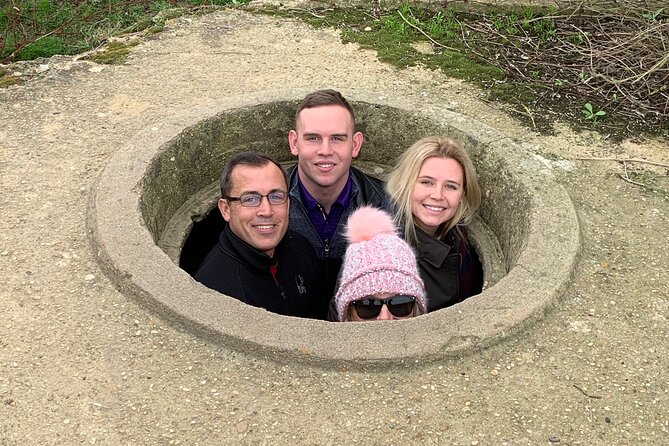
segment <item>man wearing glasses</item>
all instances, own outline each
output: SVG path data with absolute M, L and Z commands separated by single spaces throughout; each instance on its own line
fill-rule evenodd
M 218 202 L 218 208 L 226 224 L 219 238 L 218 244 L 211 250 L 194 275 L 195 279 L 209 287 L 251 305 L 264 308 L 275 313 L 294 316 L 324 318 L 322 303 L 317 302 L 316 285 L 317 276 L 315 255 L 311 246 L 305 238 L 288 230 L 288 196 L 286 174 L 282 167 L 268 156 L 260 153 L 246 152 L 236 155 L 228 161 L 221 176 L 221 197 Z

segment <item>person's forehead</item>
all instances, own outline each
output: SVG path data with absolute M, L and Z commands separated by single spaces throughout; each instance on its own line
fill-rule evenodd
M 231 174 L 232 180 L 232 189 L 244 192 L 255 191 L 266 193 L 272 190 L 285 190 L 287 185 L 283 174 L 279 168 L 273 163 L 269 163 L 263 166 L 259 166 L 239 165 L 234 167 Z
M 419 176 L 428 176 L 441 179 L 444 178 L 462 179 L 463 175 L 463 169 L 459 162 L 453 158 L 435 157 L 429 157 L 422 164 L 419 172 Z
M 351 114 L 344 106 L 338 105 L 323 105 L 304 109 L 298 114 L 297 125 L 299 130 L 306 133 L 317 132 L 325 130 L 343 130 L 347 131 L 352 129 L 354 124 Z

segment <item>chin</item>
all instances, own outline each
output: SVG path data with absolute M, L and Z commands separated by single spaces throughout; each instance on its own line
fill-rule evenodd
M 420 219 L 420 221 L 424 226 L 428 227 L 432 227 L 436 228 L 437 227 L 444 222 L 440 218 L 439 220 L 434 218 L 432 215 L 431 218 Z
M 264 252 L 273 250 L 278 244 L 279 240 L 276 241 L 271 243 L 257 244 L 253 247 L 258 250 Z
M 327 178 L 323 178 L 319 179 L 318 186 L 323 188 L 332 186 L 337 182 L 332 179 L 333 178 L 328 177 Z

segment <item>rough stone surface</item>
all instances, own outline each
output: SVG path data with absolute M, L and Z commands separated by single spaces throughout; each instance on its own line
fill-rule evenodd
M 127 65 L 107 67 L 55 57 L 37 80 L 0 91 L 0 253 L 2 321 L 0 325 L 0 444 L 193 444 L 361 444 L 536 445 L 558 440 L 564 445 L 665 445 L 669 443 L 668 324 L 669 311 L 667 178 L 665 170 L 633 163 L 627 167 L 656 189 L 640 187 L 621 180 L 622 166 L 612 162 L 578 161 L 577 157 L 634 157 L 669 163 L 666 141 L 636 140 L 616 144 L 594 133 L 574 133 L 559 124 L 553 136 L 540 136 L 515 122 L 496 106 L 483 102 L 477 89 L 418 67 L 400 71 L 378 62 L 373 53 L 341 43 L 336 32 L 239 12 L 223 12 L 171 22 L 166 31 L 135 47 Z M 290 88 L 310 90 L 324 87 L 338 87 L 347 95 L 376 90 L 466 114 L 502 132 L 545 160 L 573 160 L 574 169 L 551 168 L 574 202 L 581 227 L 584 250 L 564 300 L 533 326 L 497 345 L 468 356 L 378 372 L 327 371 L 298 364 L 281 364 L 228 350 L 171 325 L 117 290 L 96 262 L 85 227 L 87 194 L 105 165 L 139 130 L 192 107 L 220 105 L 230 96 Z
M 385 324 L 340 324 L 283 317 L 224 298 L 198 284 L 177 268 L 168 254 L 155 249 L 165 241 L 166 226 L 195 192 L 210 188 L 230 153 L 252 148 L 273 154 L 280 161 L 291 160 L 285 139 L 292 122 L 297 101 L 307 93 L 278 91 L 228 98 L 224 110 L 191 110 L 143 130 L 110 160 L 92 193 L 89 221 L 95 251 L 117 286 L 159 311 L 165 318 L 177 319 L 209 339 L 219 339 L 225 347 L 248 353 L 259 350 L 283 362 L 306 362 L 332 368 L 344 366 L 350 369 L 383 368 L 410 360 L 430 361 L 478 350 L 520 330 L 539 317 L 562 296 L 571 277 L 579 244 L 579 228 L 569 196 L 548 172 L 535 173 L 542 165 L 527 151 L 510 142 L 499 132 L 463 115 L 436 109 L 425 112 L 423 105 L 396 98 L 403 108 L 354 100 L 358 121 L 368 138 L 362 161 L 390 164 L 411 142 L 430 134 L 453 135 L 466 142 L 472 154 L 486 198 L 482 210 L 492 231 L 503 236 L 499 241 L 506 249 L 497 265 L 483 264 L 488 269 L 509 271 L 509 275 L 481 294 L 455 307 L 412 320 Z M 381 336 L 386 340 L 380 345 L 374 337 Z

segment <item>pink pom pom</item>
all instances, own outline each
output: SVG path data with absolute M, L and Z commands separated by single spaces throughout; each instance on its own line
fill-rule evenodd
M 392 218 L 389 214 L 382 210 L 374 207 L 365 206 L 357 209 L 351 214 L 348 220 L 346 232 L 346 236 L 349 243 L 353 243 L 370 240 L 380 234 L 396 234 L 396 228 L 393 223 Z

